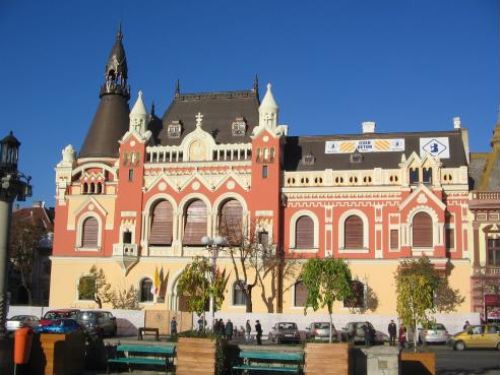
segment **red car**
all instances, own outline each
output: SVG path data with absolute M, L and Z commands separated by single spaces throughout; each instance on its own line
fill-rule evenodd
M 63 319 L 76 319 L 77 314 L 81 310 L 77 309 L 59 309 L 57 310 L 51 310 L 45 313 L 43 317 L 41 318 L 39 322 L 39 326 L 46 326 L 51 325 L 54 320 Z

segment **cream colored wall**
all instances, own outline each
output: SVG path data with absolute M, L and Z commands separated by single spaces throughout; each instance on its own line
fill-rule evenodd
M 68 196 L 68 211 L 67 228 L 72 230 L 76 229 L 76 219 L 81 208 L 91 201 L 91 199 L 95 200 L 98 204 L 106 213 L 105 218 L 106 216 L 105 229 L 109 229 L 113 228 L 114 222 L 114 213 L 115 209 L 116 197 L 109 195 L 74 195 L 72 196 Z
M 394 275 L 400 262 L 394 261 L 375 260 L 377 261 L 349 261 L 348 263 L 354 278 L 360 281 L 373 291 L 378 303 L 375 311 L 368 310 L 364 313 L 388 315 L 395 314 L 396 308 L 396 290 Z M 464 303 L 459 306 L 456 312 L 469 312 L 470 308 L 470 283 L 471 269 L 469 261 L 461 261 L 455 263 L 451 274 L 449 278 L 450 286 L 455 289 L 459 289 L 460 293 L 465 299 Z M 294 290 L 293 283 L 297 280 L 293 278 L 285 282 L 284 286 L 286 289 L 284 293 L 283 304 L 283 313 L 299 313 L 304 311 L 304 307 L 294 307 Z M 346 314 L 354 312 L 363 312 L 358 309 L 353 309 L 345 308 L 342 302 L 335 302 L 333 312 L 339 314 Z M 326 308 L 319 311 L 326 312 Z
M 190 262 L 190 258 L 143 258 L 129 273 L 126 278 L 120 266 L 111 258 L 62 258 L 52 257 L 52 272 L 50 306 L 65 307 L 91 308 L 96 307 L 95 303 L 88 301 L 79 301 L 77 289 L 79 278 L 87 274 L 92 265 L 102 268 L 108 281 L 113 287 L 128 288 L 132 285 L 138 289 L 141 281 L 144 277 L 154 278 L 155 269 L 163 269 L 166 285 L 165 301 L 160 303 L 153 302 L 140 304 L 143 309 L 176 309 L 176 286 L 177 280 L 185 266 Z M 349 264 L 354 278 L 362 282 L 372 289 L 378 303 L 375 311 L 365 311 L 369 313 L 389 315 L 396 313 L 396 299 L 394 275 L 398 265 L 397 261 L 376 260 L 378 261 L 350 261 Z M 451 287 L 460 291 L 461 295 L 466 298 L 463 304 L 458 308 L 456 312 L 468 312 L 470 304 L 470 281 L 471 269 L 469 261 L 460 261 L 455 263 L 449 279 Z M 294 285 L 300 272 L 300 264 L 293 264 L 289 270 L 288 274 L 283 283 L 283 313 L 303 313 L 303 307 L 293 307 Z M 245 306 L 233 306 L 232 286 L 237 279 L 232 265 L 229 260 L 219 259 L 217 264 L 220 269 L 226 267 L 229 278 L 226 289 L 226 297 L 222 306 L 222 312 L 245 312 Z M 259 284 L 252 290 L 253 312 L 268 312 L 269 310 L 262 298 L 261 288 Z M 346 314 L 357 311 L 349 308 L 344 308 L 342 302 L 337 302 L 334 306 L 334 313 Z M 272 279 L 269 274 L 264 280 L 265 292 L 268 297 L 272 292 Z M 273 307 L 276 308 L 278 295 L 273 300 Z M 250 280 L 254 273 L 249 272 Z

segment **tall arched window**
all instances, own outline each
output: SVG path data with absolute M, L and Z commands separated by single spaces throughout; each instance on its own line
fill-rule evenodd
M 412 228 L 413 247 L 433 247 L 433 232 L 432 225 L 433 227 L 432 219 L 430 215 L 424 212 L 419 212 L 413 217 Z
M 233 286 L 233 305 L 239 305 L 237 306 L 246 305 L 246 297 L 241 288 L 241 286 L 239 282 L 235 282 Z
M 82 242 L 81 240 L 82 247 L 89 248 L 94 248 L 98 247 L 98 232 L 99 227 L 97 219 L 93 217 L 88 217 L 90 218 L 85 219 L 82 226 Z
M 363 248 L 363 221 L 359 216 L 355 215 L 351 215 L 345 220 L 344 225 L 344 247 L 347 248 L 358 249 Z
M 305 248 L 309 249 L 314 248 L 314 223 L 311 217 L 305 215 L 299 217 L 296 222 L 295 227 L 295 247 L 299 249 L 304 249 Z
M 206 206 L 204 202 L 198 199 L 191 202 L 188 206 L 185 212 L 185 217 L 184 234 L 183 243 L 186 245 L 203 245 L 201 238 L 207 235 L 207 210 Z
M 300 280 L 295 283 L 294 288 L 294 306 L 297 307 L 301 307 L 305 306 L 307 300 L 307 296 L 308 294 L 307 289 L 303 282 Z
M 152 212 L 151 221 L 151 227 L 149 239 L 149 245 L 169 245 L 172 243 L 173 235 L 173 210 L 172 206 L 168 200 L 162 200 L 155 205 Z
M 149 278 L 143 278 L 145 279 L 141 280 L 140 287 L 140 302 L 151 302 L 155 299 L 154 298 L 152 291 L 153 283 L 151 279 Z
M 236 245 L 241 243 L 242 234 L 243 218 L 243 209 L 239 201 L 232 199 L 225 202 L 220 208 L 218 222 L 219 220 L 219 235 L 225 237 L 230 244 Z

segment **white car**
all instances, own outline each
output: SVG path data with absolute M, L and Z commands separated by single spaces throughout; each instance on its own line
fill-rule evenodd
M 440 323 L 434 323 L 427 329 L 419 329 L 419 339 L 421 342 L 446 344 L 450 338 L 450 336 L 447 331 L 445 326 Z
M 36 316 L 32 315 L 17 315 L 7 319 L 6 324 L 6 331 L 11 332 L 15 331 L 20 328 L 24 327 L 28 327 L 33 328 L 37 326 L 38 326 L 39 320 L 40 319 Z

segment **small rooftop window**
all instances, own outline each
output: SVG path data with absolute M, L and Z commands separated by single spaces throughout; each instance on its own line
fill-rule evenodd
M 363 156 L 359 151 L 357 148 L 351 155 L 350 153 L 350 162 L 353 163 L 361 163 L 363 160 Z
M 315 159 L 314 155 L 310 152 L 302 156 L 302 160 L 301 161 L 303 165 L 309 165 L 307 166 L 314 165 L 315 161 Z
M 245 119 L 241 117 L 238 117 L 232 124 L 232 135 L 235 136 L 244 136 L 246 133 L 247 125 Z
M 168 125 L 167 132 L 168 138 L 180 138 L 182 131 L 182 123 L 181 125 L 180 121 L 171 121 L 173 122 Z

